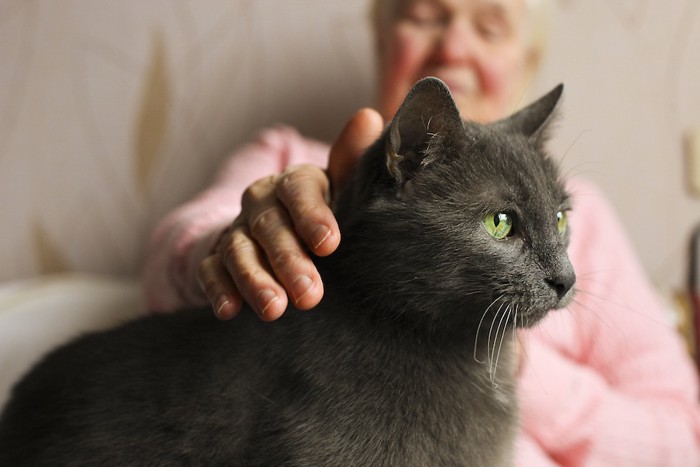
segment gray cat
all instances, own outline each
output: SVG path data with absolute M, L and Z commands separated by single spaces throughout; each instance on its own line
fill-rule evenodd
M 45 357 L 17 386 L 0 422 L 0 466 L 116 465 L 345 466 L 510 465 L 517 426 L 513 333 L 516 327 L 532 326 L 551 309 L 566 306 L 572 295 L 575 276 L 567 256 L 569 199 L 554 163 L 543 151 L 546 127 L 562 92 L 562 85 L 510 118 L 488 125 L 463 122 L 446 86 L 434 77 L 418 81 L 384 134 L 360 161 L 354 179 L 334 206 L 344 238 L 336 254 L 315 260 L 325 282 L 325 297 L 318 307 L 306 313 L 290 308 L 278 322 L 264 323 L 247 309 L 231 322 L 218 322 L 209 309 L 148 317 L 110 331 L 85 336 Z

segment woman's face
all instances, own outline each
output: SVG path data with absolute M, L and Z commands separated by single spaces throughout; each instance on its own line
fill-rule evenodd
M 393 22 L 386 31 L 380 31 L 380 107 L 385 118 L 391 118 L 414 83 L 424 76 L 435 76 L 445 81 L 452 92 L 463 118 L 484 122 L 496 120 L 512 112 L 523 93 L 527 76 L 528 48 L 526 42 L 526 11 L 522 0 L 404 0 Z

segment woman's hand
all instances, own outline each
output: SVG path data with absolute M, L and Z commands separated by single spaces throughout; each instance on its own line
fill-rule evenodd
M 243 301 L 247 302 L 263 320 L 270 321 L 279 318 L 285 310 L 290 297 L 295 307 L 305 310 L 317 306 L 323 295 L 323 285 L 319 274 L 303 246 L 318 256 L 326 256 L 335 251 L 341 241 L 338 225 L 329 206 L 333 188 L 342 187 L 347 181 L 359 157 L 381 133 L 383 126 L 382 117 L 373 109 L 362 109 L 348 122 L 331 149 L 327 171 L 308 165 L 290 167 L 281 174 L 261 179 L 249 186 L 243 196 L 241 213 L 221 236 L 214 253 L 201 262 L 198 273 L 199 282 L 219 318 L 225 320 L 233 317 L 240 311 Z

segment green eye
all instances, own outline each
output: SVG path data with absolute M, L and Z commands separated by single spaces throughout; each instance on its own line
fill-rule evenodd
M 556 213 L 557 219 L 557 223 L 558 231 L 560 234 L 564 234 L 567 230 L 568 222 L 566 211 L 560 211 Z
M 486 214 L 483 223 L 488 233 L 497 240 L 505 239 L 504 238 L 511 234 L 513 223 L 512 217 L 506 213 L 501 212 L 499 213 Z

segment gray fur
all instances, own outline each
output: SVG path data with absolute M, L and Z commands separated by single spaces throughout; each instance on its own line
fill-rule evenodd
M 418 82 L 383 136 L 361 160 L 354 180 L 335 205 L 343 238 L 337 253 L 316 260 L 327 290 L 321 305 L 309 312 L 289 309 L 277 323 L 262 323 L 247 308 L 231 322 L 217 322 L 209 309 L 144 318 L 111 331 L 88 335 L 57 350 L 37 365 L 17 386 L 0 422 L 0 466 L 125 465 L 338 466 L 510 465 L 517 422 L 512 335 L 515 326 L 532 326 L 550 309 L 567 305 L 574 276 L 566 252 L 567 236 L 557 232 L 556 213 L 570 206 L 554 163 L 541 151 L 544 130 L 561 92 L 561 87 L 511 118 L 491 125 L 463 124 L 445 85 L 434 78 Z M 514 235 L 500 241 L 490 237 L 481 223 L 486 213 L 509 211 L 516 219 Z

